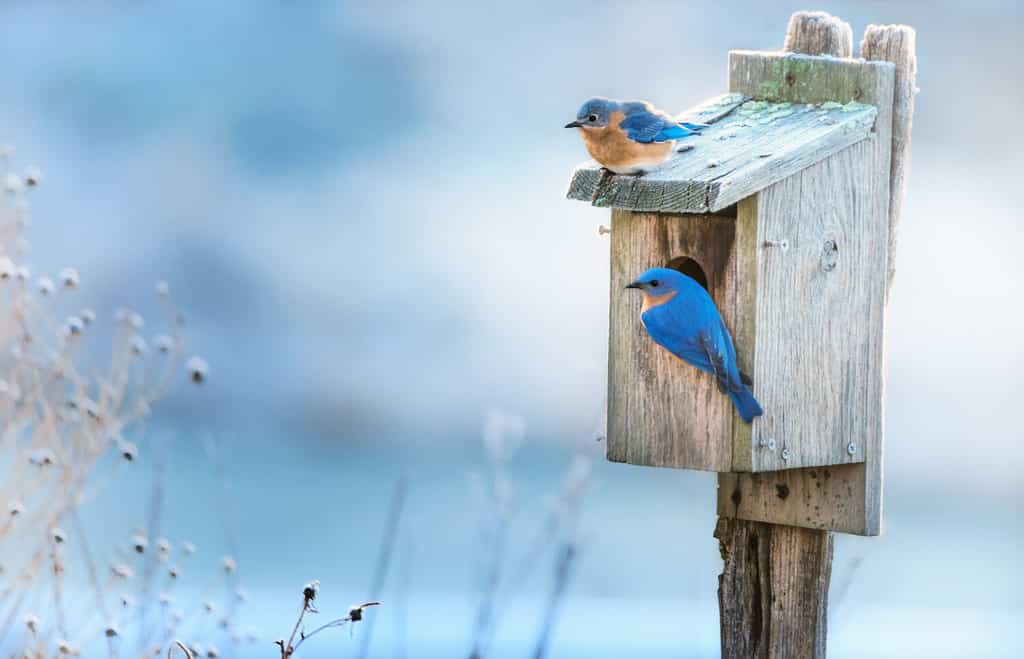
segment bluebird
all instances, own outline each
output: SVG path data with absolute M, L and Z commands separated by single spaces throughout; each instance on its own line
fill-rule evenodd
M 708 125 L 676 121 L 672 116 L 643 101 L 620 101 L 598 97 L 586 101 L 581 107 L 575 120 L 566 124 L 565 128 L 578 128 L 590 155 L 605 168 L 617 174 L 639 175 L 656 168 L 669 159 L 675 150 L 676 141 L 697 133 Z
M 728 395 L 738 413 L 745 423 L 751 423 L 754 417 L 762 415 L 764 411 L 749 388 L 750 378 L 739 371 L 733 342 L 716 306 L 707 291 L 692 278 L 675 270 L 664 268 L 655 268 L 649 270 L 625 288 L 639 289 L 644 297 L 641 312 L 641 321 L 652 339 L 677 357 L 714 376 L 719 391 Z

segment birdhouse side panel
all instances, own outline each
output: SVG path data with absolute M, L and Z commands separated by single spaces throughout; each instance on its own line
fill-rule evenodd
M 758 194 L 758 229 L 760 237 L 756 300 L 755 391 L 766 412 L 755 424 L 751 444 L 753 472 L 864 462 L 871 447 L 880 445 L 882 429 L 882 398 L 884 310 L 888 235 L 887 206 L 887 179 L 873 175 L 874 147 L 871 140 L 856 144 Z
M 707 288 L 731 331 L 735 325 L 738 292 L 735 218 L 724 216 L 613 211 L 611 244 L 610 321 L 607 459 L 638 465 L 720 471 L 732 469 L 732 441 L 739 421 L 728 398 L 719 392 L 712 377 L 669 353 L 649 337 L 641 321 L 641 296 L 624 288 L 651 267 L 673 267 L 706 280 Z M 752 298 L 745 303 L 752 308 Z

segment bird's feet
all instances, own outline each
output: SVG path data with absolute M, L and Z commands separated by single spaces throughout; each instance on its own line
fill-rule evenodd
M 676 150 L 676 153 L 683 153 L 695 149 L 694 145 L 690 144 L 691 145 L 684 145 L 680 147 Z

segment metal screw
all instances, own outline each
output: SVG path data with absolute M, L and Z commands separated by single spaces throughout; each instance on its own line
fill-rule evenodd
M 782 459 L 784 460 L 788 460 L 790 456 L 790 449 L 788 448 L 784 448 L 781 453 Z
M 598 232 L 599 236 L 611 233 L 611 229 L 608 227 L 604 225 L 599 225 Z
M 778 247 L 784 252 L 788 251 L 789 247 L 789 243 L 787 239 L 777 240 L 765 240 L 763 244 L 766 248 Z
M 770 450 L 774 450 L 775 446 L 775 442 L 774 438 L 761 438 L 759 441 L 759 447 L 766 448 Z
M 857 448 L 855 444 L 855 443 L 852 442 L 848 444 L 847 449 L 848 454 L 852 456 L 856 453 Z

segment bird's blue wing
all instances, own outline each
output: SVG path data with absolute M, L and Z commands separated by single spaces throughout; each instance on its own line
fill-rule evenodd
M 697 124 L 681 124 L 669 117 L 644 109 L 640 109 L 629 113 L 619 125 L 619 128 L 626 132 L 627 138 L 640 143 L 655 143 L 684 138 L 697 132 L 702 126 Z

